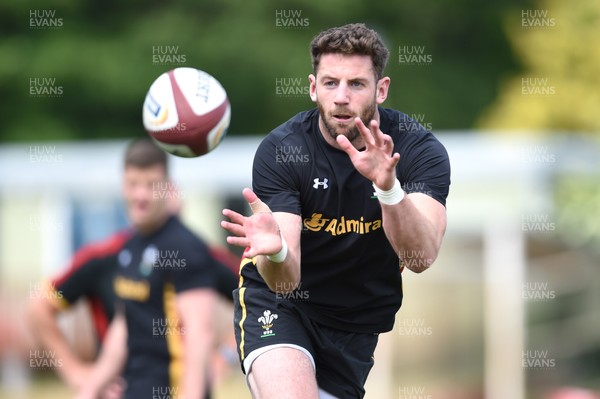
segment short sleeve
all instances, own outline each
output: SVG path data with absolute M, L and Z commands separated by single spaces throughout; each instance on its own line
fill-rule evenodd
M 211 255 L 215 261 L 215 269 L 216 271 L 218 284 L 217 289 L 220 294 L 230 301 L 233 301 L 232 291 L 236 289 L 238 285 L 238 272 L 241 259 L 232 253 L 227 249 L 215 246 L 210 248 Z
M 202 242 L 198 240 L 196 243 L 186 246 L 185 252 L 180 246 L 179 252 L 178 267 L 171 270 L 172 280 L 176 292 L 179 293 L 189 289 L 208 288 L 218 290 L 218 277 L 216 271 L 215 259 L 211 256 L 207 246 Z
M 429 132 L 418 132 L 414 133 L 404 133 L 410 135 L 415 135 L 410 144 L 400 150 L 400 161 L 398 165 L 398 173 L 399 179 L 403 188 L 406 193 L 414 193 L 419 192 L 430 196 L 445 206 L 450 184 L 450 164 L 448 155 L 446 150 L 433 134 Z
M 287 144 L 283 144 L 276 135 L 270 133 L 261 143 L 258 148 L 254 159 L 253 172 L 252 176 L 253 180 L 253 190 L 261 200 L 267 204 L 273 212 L 286 212 L 300 215 L 301 213 L 299 186 L 294 176 L 294 166 L 288 162 L 281 162 L 281 156 L 282 150 Z
M 95 299 L 102 295 L 104 287 L 102 283 L 111 280 L 116 269 L 117 255 L 132 233 L 127 228 L 116 233 L 105 240 L 89 244 L 76 251 L 68 268 L 59 276 L 51 280 L 50 284 L 56 292 L 55 298 L 60 299 L 58 305 L 65 307 L 75 302 L 81 298 Z
M 84 261 L 81 260 L 81 252 L 75 255 L 71 264 L 65 272 L 60 276 L 50 281 L 51 285 L 56 292 L 56 297 L 61 299 L 61 307 L 71 305 L 77 301 L 80 297 L 91 297 L 95 295 L 94 285 L 97 280 L 97 268 L 103 266 L 101 260 L 94 258 L 88 259 Z

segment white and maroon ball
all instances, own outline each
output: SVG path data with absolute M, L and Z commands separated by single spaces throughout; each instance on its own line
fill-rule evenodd
M 195 157 L 203 155 L 215 149 L 226 134 L 230 121 L 231 110 L 225 89 L 214 77 L 203 71 L 192 68 L 182 67 L 164 73 L 153 82 L 145 98 L 143 109 L 143 120 L 144 128 L 160 147 L 171 154 L 183 157 Z

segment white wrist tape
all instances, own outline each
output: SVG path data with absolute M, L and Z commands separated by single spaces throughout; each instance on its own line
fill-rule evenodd
M 385 191 L 380 189 L 373 183 L 373 186 L 378 199 L 380 203 L 387 205 L 394 205 L 400 202 L 404 199 L 405 193 L 400 184 L 399 180 L 396 178 L 393 187 L 389 190 Z
M 272 255 L 267 255 L 267 259 L 272 262 L 277 263 L 283 263 L 287 255 L 288 249 L 287 243 L 286 242 L 282 235 L 280 234 L 282 246 L 281 250 L 277 253 Z

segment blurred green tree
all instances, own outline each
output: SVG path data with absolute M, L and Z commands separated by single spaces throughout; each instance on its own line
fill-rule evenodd
M 386 105 L 420 117 L 432 130 L 471 128 L 484 108 L 496 98 L 496 82 L 499 76 L 515 69 L 516 65 L 501 27 L 501 13 L 512 4 L 520 4 L 523 0 L 493 1 L 483 6 L 473 0 L 458 0 L 452 3 L 431 5 L 415 0 L 396 2 L 363 2 L 291 0 L 283 3 L 279 0 L 267 0 L 257 4 L 238 0 L 218 0 L 165 2 L 133 0 L 127 1 L 26 0 L 0 3 L 0 92 L 5 104 L 0 110 L 2 125 L 0 141 L 103 139 L 127 137 L 144 134 L 141 123 L 141 108 L 145 94 L 152 81 L 164 71 L 180 66 L 196 67 L 214 75 L 227 90 L 232 106 L 232 122 L 228 134 L 264 134 L 299 111 L 313 107 L 307 95 L 287 95 L 277 91 L 282 78 L 292 79 L 301 94 L 311 69 L 308 45 L 314 35 L 326 28 L 351 22 L 364 22 L 381 33 L 391 51 L 387 72 L 393 83 Z M 427 65 L 407 65 L 398 59 L 403 46 L 422 48 L 432 59 Z M 178 62 L 157 62 L 155 55 L 168 48 L 180 55 Z
M 539 132 L 578 131 L 598 134 L 600 130 L 600 119 L 597 114 L 600 106 L 600 3 L 595 0 L 581 0 L 574 2 L 566 2 L 559 0 L 541 0 L 538 9 L 514 11 L 506 21 L 505 29 L 515 52 L 523 64 L 523 71 L 508 78 L 502 84 L 500 94 L 496 100 L 483 114 L 478 123 L 479 127 L 487 129 L 530 130 Z

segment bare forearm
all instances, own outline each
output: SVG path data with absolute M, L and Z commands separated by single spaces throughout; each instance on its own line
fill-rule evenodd
M 280 213 L 275 213 L 282 238 L 282 245 L 277 248 L 282 248 L 284 240 L 287 248 L 286 255 L 282 262 L 274 262 L 264 255 L 259 255 L 257 259 L 257 267 L 259 272 L 271 290 L 275 292 L 282 293 L 290 292 L 298 288 L 301 276 L 300 259 L 301 261 L 300 248 L 301 220 L 298 215 L 288 215 Z
M 441 237 L 434 223 L 421 213 L 414 204 L 410 196 L 406 196 L 401 202 L 395 205 L 387 205 L 381 204 L 383 219 L 383 226 L 386 236 L 405 266 L 411 270 L 418 273 L 427 269 L 436 260 L 441 243 Z
M 285 262 L 277 263 L 269 261 L 266 256 L 258 256 L 257 265 L 258 270 L 264 280 L 272 291 L 280 293 L 286 293 L 292 291 L 297 288 L 300 283 L 300 269 L 298 255 L 288 252 Z
M 210 358 L 216 337 L 215 327 L 217 295 L 209 288 L 200 288 L 185 291 L 177 295 L 176 303 L 181 325 L 185 330 L 183 339 L 184 343 L 183 360 L 184 369 L 180 386 L 182 392 L 175 396 L 185 398 L 199 398 L 203 397 L 209 385 L 208 379 L 209 375 Z
M 127 355 L 126 349 L 112 354 L 109 356 L 100 357 L 94 367 L 90 384 L 97 392 L 101 392 L 108 384 L 120 375 L 123 369 Z
M 188 340 L 186 343 L 184 362 L 184 368 L 182 384 L 182 391 L 179 397 L 186 398 L 199 398 L 203 397 L 209 386 L 209 372 L 210 358 L 215 338 L 214 329 L 210 328 L 202 333 L 201 338 Z
M 28 310 L 28 321 L 38 343 L 44 348 L 52 353 L 55 358 L 60 360 L 62 365 L 56 370 L 62 378 L 70 383 L 69 378 L 76 374 L 84 363 L 73 351 L 59 327 L 57 321 L 57 312 L 48 301 L 41 299 L 30 304 Z
M 120 375 L 125 364 L 127 353 L 127 331 L 126 322 L 124 316 L 119 315 L 112 321 L 106 337 L 99 357 L 94 366 L 89 384 L 92 391 L 99 392 L 109 383 Z

